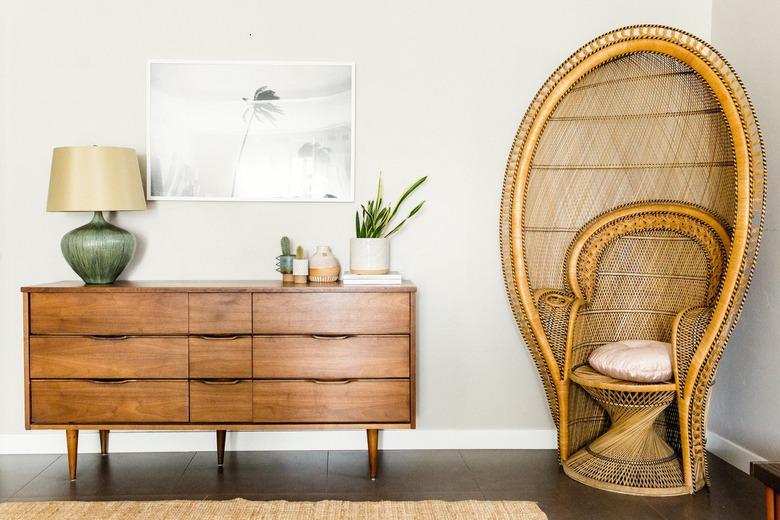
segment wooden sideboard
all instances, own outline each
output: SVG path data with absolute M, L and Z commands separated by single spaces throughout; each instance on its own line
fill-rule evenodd
M 25 421 L 27 429 L 66 429 L 70 479 L 76 478 L 78 431 L 84 429 L 100 430 L 101 452 L 107 455 L 109 430 L 216 430 L 218 465 L 223 463 L 226 430 L 366 429 L 370 479 L 377 475 L 378 431 L 415 428 L 415 286 L 407 282 L 397 286 L 347 286 L 337 283 L 299 285 L 270 281 L 224 282 L 192 282 L 123 282 L 102 286 L 87 286 L 72 281 L 23 287 L 25 390 Z

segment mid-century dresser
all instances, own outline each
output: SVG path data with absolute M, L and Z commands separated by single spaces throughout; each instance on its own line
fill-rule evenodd
M 296 285 L 270 281 L 236 282 L 203 282 L 120 282 L 104 286 L 87 286 L 73 281 L 23 287 L 26 428 L 66 430 L 70 479 L 75 478 L 79 429 L 100 430 L 101 451 L 107 454 L 109 430 L 216 430 L 217 464 L 223 461 L 226 430 L 366 429 L 370 478 L 377 477 L 378 430 L 415 428 L 415 286 L 407 282 L 397 286 L 344 286 L 339 283 Z

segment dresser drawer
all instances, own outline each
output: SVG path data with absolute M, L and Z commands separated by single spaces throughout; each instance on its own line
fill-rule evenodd
M 250 293 L 190 293 L 188 306 L 189 320 L 189 330 L 191 334 L 250 334 L 252 330 L 252 298 Z
M 406 378 L 410 376 L 410 363 L 409 336 L 381 336 L 254 336 L 253 341 L 253 377 L 267 379 L 285 379 Z
M 102 335 L 164 334 L 184 334 L 188 333 L 187 304 L 187 295 L 182 293 L 31 293 L 30 298 L 30 333 L 35 334 L 79 334 Z
M 46 424 L 142 423 L 158 423 L 187 422 L 189 418 L 188 399 L 188 382 L 184 380 L 178 381 L 135 381 L 113 382 L 73 381 L 55 381 L 33 380 L 31 384 L 31 419 L 33 423 Z
M 190 422 L 252 422 L 252 381 L 190 381 Z
M 29 348 L 30 378 L 121 378 L 125 379 L 144 378 L 188 378 L 188 346 L 186 337 L 144 337 L 94 338 L 86 336 L 32 336 L 30 340 Z
M 408 380 L 389 380 L 383 381 L 373 380 L 355 380 L 344 383 L 304 381 L 255 381 L 253 389 L 253 421 L 263 423 L 351 423 L 408 422 L 410 418 L 410 385 Z
M 219 338 L 189 337 L 189 373 L 191 378 L 252 378 L 252 337 L 245 337 Z
M 410 295 L 405 293 L 254 293 L 253 298 L 253 328 L 255 334 L 405 334 L 410 332 Z

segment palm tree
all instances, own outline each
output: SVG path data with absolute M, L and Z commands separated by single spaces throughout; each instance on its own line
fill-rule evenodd
M 269 122 L 273 124 L 276 120 L 275 114 L 283 114 L 283 110 L 271 101 L 280 99 L 274 90 L 270 90 L 267 86 L 262 86 L 256 89 L 252 98 L 242 98 L 247 105 L 242 118 L 246 122 L 246 126 L 241 145 L 234 168 L 231 196 L 235 196 L 235 192 L 238 172 L 253 119 L 261 123 L 265 121 Z

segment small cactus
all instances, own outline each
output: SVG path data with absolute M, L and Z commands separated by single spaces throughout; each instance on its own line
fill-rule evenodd
M 290 245 L 290 241 L 288 237 L 284 235 L 281 239 L 281 247 L 282 255 L 285 256 L 289 256 L 291 253 Z
M 302 246 L 298 246 L 296 250 L 296 256 L 295 254 L 296 259 L 300 260 L 305 259 L 305 255 L 304 250 Z

